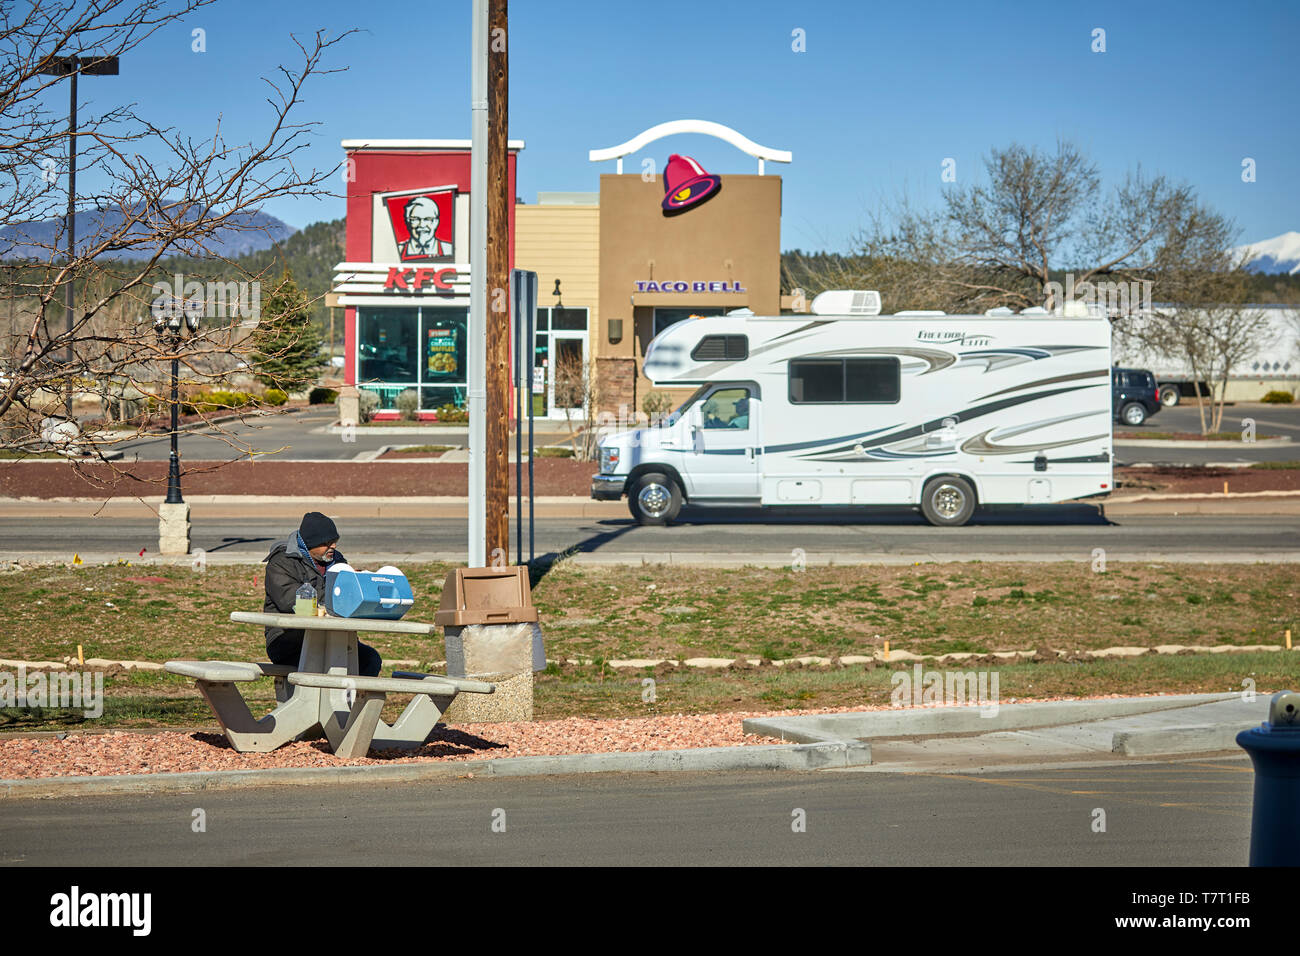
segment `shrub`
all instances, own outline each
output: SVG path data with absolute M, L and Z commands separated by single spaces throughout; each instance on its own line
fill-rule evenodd
M 361 422 L 363 423 L 372 421 L 375 413 L 379 409 L 380 403 L 379 397 L 375 392 L 368 389 L 361 389 L 359 392 L 359 411 Z
M 468 412 L 451 403 L 447 403 L 437 408 L 436 412 L 438 420 L 442 422 L 468 422 Z
M 656 391 L 649 391 L 642 400 L 642 409 L 653 423 L 661 419 L 672 410 L 672 401 L 669 396 L 662 392 Z
M 1263 396 L 1262 401 L 1266 403 L 1289 404 L 1294 401 L 1294 396 L 1291 392 L 1280 390 L 1271 390 Z
M 405 420 L 414 420 L 418 417 L 419 403 L 419 395 L 417 389 L 411 388 L 403 391 L 396 397 L 395 406 Z
M 310 405 L 330 404 L 336 402 L 339 394 L 337 390 L 325 387 L 319 386 L 311 389 L 308 400 Z
M 288 396 L 286 392 L 282 390 L 274 388 L 267 388 L 263 394 L 262 399 L 266 404 L 274 406 L 280 406 L 285 404 L 288 400 Z

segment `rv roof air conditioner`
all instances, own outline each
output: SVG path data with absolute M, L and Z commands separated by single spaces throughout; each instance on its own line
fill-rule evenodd
M 816 315 L 876 316 L 881 313 L 882 306 L 880 294 L 876 291 L 829 290 L 816 295 L 811 304 L 811 312 Z

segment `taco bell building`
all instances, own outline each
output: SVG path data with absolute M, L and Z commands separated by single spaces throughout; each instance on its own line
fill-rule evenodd
M 579 363 L 592 374 L 597 410 L 618 414 L 645 410 L 649 394 L 677 405 L 682 390 L 656 389 L 641 372 L 645 350 L 653 336 L 675 322 L 742 309 L 770 316 L 791 303 L 780 289 L 781 177 L 763 174 L 764 159 L 788 163 L 790 154 L 758 146 L 731 129 L 699 121 L 679 121 L 652 128 L 622 146 L 590 152 L 592 161 L 617 160 L 616 172 L 599 175 L 599 192 L 539 192 L 535 204 L 516 200 L 510 215 L 510 265 L 540 274 L 532 402 L 536 416 L 565 420 L 564 393 L 556 390 L 556 368 Z M 476 265 L 468 260 L 470 142 L 436 140 L 348 141 L 343 142 L 349 170 L 345 261 L 335 268 L 334 291 L 345 310 L 345 381 L 380 396 L 380 418 L 396 417 L 398 396 L 413 389 L 421 418 L 434 418 L 441 406 L 466 404 L 465 347 L 470 282 Z M 688 156 L 657 157 L 655 174 L 645 175 L 646 164 L 638 159 L 635 174 L 622 174 L 622 159 L 657 137 L 682 132 L 699 132 L 723 138 L 759 158 L 759 175 L 706 170 Z M 508 175 L 513 194 L 521 141 L 511 141 Z

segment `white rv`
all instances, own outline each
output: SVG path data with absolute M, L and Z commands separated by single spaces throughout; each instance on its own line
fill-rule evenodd
M 1052 503 L 1108 494 L 1112 488 L 1111 328 L 1105 319 L 1009 314 L 951 316 L 940 313 L 879 314 L 879 295 L 871 291 L 818 295 L 811 315 L 709 317 L 676 323 L 652 340 L 645 353 L 644 372 L 657 386 L 699 385 L 694 394 L 660 425 L 612 434 L 600 442 L 600 473 L 592 478 L 592 497 L 608 501 L 627 496 L 632 514 L 642 524 L 669 524 L 685 503 L 710 506 L 891 505 L 919 507 L 931 524 L 961 526 L 979 506 Z

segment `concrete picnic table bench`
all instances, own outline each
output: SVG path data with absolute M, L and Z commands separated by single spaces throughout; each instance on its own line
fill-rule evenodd
M 166 671 L 194 678 L 235 751 L 268 752 L 290 742 L 324 734 L 335 754 L 346 757 L 365 756 L 370 749 L 414 749 L 426 742 L 436 724 L 458 693 L 494 693 L 495 684 L 416 672 L 395 672 L 392 678 L 359 676 L 357 633 L 363 631 L 433 635 L 437 625 L 408 621 L 306 616 L 233 611 L 231 622 L 304 630 L 303 648 L 297 667 L 263 662 L 208 661 L 167 661 Z M 266 677 L 275 678 L 277 707 L 259 719 L 255 719 L 235 684 Z M 392 726 L 379 718 L 388 693 L 403 693 L 415 695 Z

